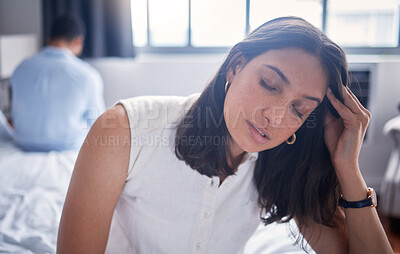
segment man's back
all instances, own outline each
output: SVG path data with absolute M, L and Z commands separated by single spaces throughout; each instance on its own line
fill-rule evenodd
M 12 105 L 11 111 L 16 134 L 16 141 L 23 148 L 27 150 L 37 150 L 41 151 L 79 149 L 91 125 L 98 115 L 104 111 L 103 86 L 101 77 L 92 67 L 75 56 L 67 48 L 47 47 L 31 58 L 24 61 L 15 71 L 11 79 L 12 95 Z

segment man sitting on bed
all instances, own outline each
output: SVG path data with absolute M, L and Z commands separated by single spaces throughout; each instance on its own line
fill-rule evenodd
M 100 74 L 91 66 L 77 57 L 83 49 L 84 31 L 84 24 L 79 18 L 67 15 L 56 19 L 51 29 L 48 45 L 37 54 L 23 62 L 16 69 L 11 78 L 12 99 L 11 114 L 15 130 L 16 143 L 25 150 L 37 151 L 66 150 L 79 149 L 90 127 L 98 116 L 104 111 L 103 84 Z

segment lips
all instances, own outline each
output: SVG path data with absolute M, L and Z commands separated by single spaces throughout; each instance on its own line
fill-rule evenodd
M 267 130 L 266 129 L 252 123 L 247 121 L 247 123 L 254 127 L 262 136 L 267 138 L 270 139 L 271 139 L 271 137 Z
M 250 132 L 253 138 L 256 142 L 260 144 L 264 144 L 270 140 L 270 136 L 268 132 L 266 132 L 264 128 L 259 128 L 253 124 L 247 121 L 246 121 Z

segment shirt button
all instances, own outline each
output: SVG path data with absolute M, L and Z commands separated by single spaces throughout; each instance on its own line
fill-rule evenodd
M 211 212 L 210 211 L 206 211 L 205 213 L 204 211 L 204 218 L 208 218 L 211 214 Z
M 202 246 L 201 247 L 201 242 L 197 242 L 196 245 L 196 249 L 199 250 L 200 250 Z

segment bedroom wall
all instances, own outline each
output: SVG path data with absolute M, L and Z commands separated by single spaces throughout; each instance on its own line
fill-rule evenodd
M 224 55 L 213 54 L 207 55 L 139 55 L 134 59 L 105 58 L 101 59 L 87 59 L 87 61 L 100 71 L 105 83 L 105 98 L 106 106 L 110 107 L 119 99 L 142 95 L 179 95 L 184 96 L 196 92 L 201 92 L 208 82 L 216 72 L 219 66 L 223 62 Z
M 0 80 L 8 78 L 11 76 L 13 70 L 21 61 L 37 52 L 40 48 L 42 44 L 42 4 L 41 0 L 0 0 Z
M 13 34 L 27 34 L 25 33 L 34 34 L 37 36 L 38 43 L 41 44 L 42 40 L 42 5 L 41 0 L 0 0 L 0 35 Z

